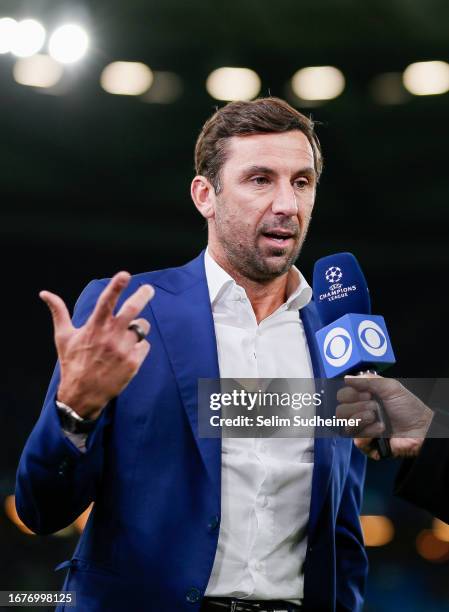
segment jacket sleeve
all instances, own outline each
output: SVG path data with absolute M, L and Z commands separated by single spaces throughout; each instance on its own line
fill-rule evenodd
M 426 510 L 445 522 L 449 522 L 449 444 L 447 438 L 430 438 L 425 440 L 417 458 L 403 460 L 395 481 L 395 493 L 404 499 Z
M 337 517 L 336 528 L 336 566 L 337 576 L 336 611 L 357 612 L 362 610 L 368 570 L 368 564 L 360 522 L 360 516 L 366 465 L 366 459 L 356 447 L 352 444 L 350 465 Z
M 77 449 L 62 431 L 55 403 L 60 376 L 58 363 L 57 364 L 46 396 L 41 414 L 28 439 L 21 456 L 17 473 L 16 486 L 16 506 L 19 517 L 34 533 L 47 534 L 60 530 L 73 522 L 88 506 L 95 499 L 98 483 L 101 477 L 103 462 L 103 446 L 105 429 L 110 418 L 110 405 L 103 411 L 94 430 L 89 435 L 84 453 Z M 82 293 L 75 307 L 73 322 L 75 326 L 80 326 L 86 321 L 107 281 L 92 281 Z

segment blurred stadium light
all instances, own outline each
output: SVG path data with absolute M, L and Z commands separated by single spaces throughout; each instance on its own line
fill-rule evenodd
M 388 517 L 380 515 L 364 515 L 360 517 L 364 537 L 365 545 L 369 547 L 377 547 L 385 545 L 392 541 L 394 534 L 394 527 L 392 522 Z
M 9 17 L 5 17 L 0 19 L 0 54 L 10 53 L 17 28 L 17 21 Z
M 93 507 L 93 501 L 80 516 L 75 520 L 73 524 L 76 530 L 80 533 L 84 530 L 86 524 Z
M 337 97 L 343 92 L 345 85 L 345 79 L 343 74 L 339 69 L 332 66 L 317 66 L 313 67 L 308 67 L 298 70 L 293 76 L 291 82 L 292 89 L 298 98 L 305 100 L 316 100 L 321 101 L 333 99 Z
M 28 535 L 35 535 L 35 533 L 28 528 L 22 521 L 18 515 L 15 504 L 15 496 L 11 494 L 5 497 L 4 502 L 4 512 L 7 517 L 19 530 Z M 70 525 L 52 534 L 58 537 L 69 537 L 77 533 L 81 533 L 84 529 L 94 504 L 92 502 L 81 515 Z
M 21 520 L 18 515 L 15 505 L 15 495 L 8 495 L 4 501 L 4 510 L 6 515 L 13 524 L 17 527 L 24 533 L 28 535 L 35 535 Z
M 13 34 L 10 49 L 12 53 L 18 57 L 28 57 L 33 55 L 40 51 L 45 41 L 46 35 L 45 29 L 41 23 L 33 19 L 26 19 L 18 22 L 17 27 L 13 29 Z
M 404 85 L 410 93 L 418 96 L 443 94 L 449 91 L 449 64 L 443 61 L 428 61 L 424 62 L 411 63 L 405 70 L 403 76 Z
M 425 560 L 436 563 L 442 563 L 449 560 L 449 542 L 441 541 L 431 530 L 425 529 L 418 534 L 416 541 L 416 547 L 418 552 Z
M 151 87 L 153 80 L 153 74 L 150 68 L 142 62 L 132 62 L 116 61 L 106 66 L 102 72 L 100 80 L 102 88 L 107 92 L 112 94 L 121 95 L 138 96 L 143 94 Z
M 246 100 L 250 100 L 256 97 L 260 91 L 261 87 L 261 82 L 257 73 L 252 70 L 247 68 L 231 67 L 222 67 L 213 71 L 208 77 L 206 83 L 206 88 L 209 94 L 215 99 L 225 101 Z
M 49 42 L 49 55 L 61 63 L 68 64 L 73 63 L 81 59 L 85 54 L 88 48 L 89 40 L 86 32 L 83 28 L 76 24 L 66 24 L 59 27 L 51 36 Z
M 57 84 L 63 75 L 63 68 L 60 64 L 50 57 L 46 55 L 37 54 L 30 57 L 23 58 L 19 58 L 16 62 L 13 69 L 13 75 L 16 82 L 22 85 L 43 88 L 50 88 Z
M 433 533 L 438 539 L 444 542 L 449 542 L 449 525 L 441 520 L 435 518 L 432 525 Z

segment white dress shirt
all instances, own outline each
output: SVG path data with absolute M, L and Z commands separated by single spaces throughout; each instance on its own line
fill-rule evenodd
M 206 595 L 255 599 L 280 599 L 300 603 L 303 597 L 303 567 L 306 551 L 306 531 L 308 523 L 313 465 L 313 438 L 222 438 L 222 451 L 221 521 L 217 551 Z M 310 301 L 313 291 L 295 266 L 289 271 L 288 300 L 258 325 L 254 312 L 245 292 L 212 258 L 206 250 L 205 266 L 217 342 L 220 378 L 314 378 L 305 334 L 298 311 Z M 87 435 L 64 432 L 81 451 L 85 452 Z
M 217 551 L 206 595 L 255 599 L 280 599 L 300 603 L 303 597 L 303 567 L 306 551 L 306 532 L 309 516 L 313 463 L 313 438 L 222 438 L 222 453 L 221 523 Z M 258 324 L 254 312 L 245 292 L 213 259 L 206 250 L 205 267 L 216 333 L 220 378 L 314 378 L 306 337 L 298 311 L 311 300 L 312 290 L 295 266 L 289 271 L 288 300 L 273 313 Z

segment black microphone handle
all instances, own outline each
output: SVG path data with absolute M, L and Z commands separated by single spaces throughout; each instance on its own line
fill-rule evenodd
M 381 459 L 390 458 L 392 454 L 389 438 L 385 437 L 373 439 L 371 446 L 373 449 L 378 451 Z M 391 425 L 390 420 L 381 400 L 379 398 L 375 397 L 378 407 L 377 413 L 378 421 L 382 423 L 385 427 L 385 432 L 391 432 Z M 376 371 L 371 369 L 372 370 L 361 371 L 357 372 L 356 376 L 360 376 L 368 374 L 378 375 Z

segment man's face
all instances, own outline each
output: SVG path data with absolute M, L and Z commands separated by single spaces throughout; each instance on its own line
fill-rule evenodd
M 228 157 L 220 172 L 221 190 L 216 198 L 215 211 L 209 238 L 210 249 L 222 258 L 223 254 L 231 267 L 247 278 L 259 282 L 268 281 L 288 271 L 298 256 L 306 235 L 314 203 L 316 186 L 313 151 L 308 139 L 302 132 L 296 130 L 291 132 L 232 137 L 227 141 Z

